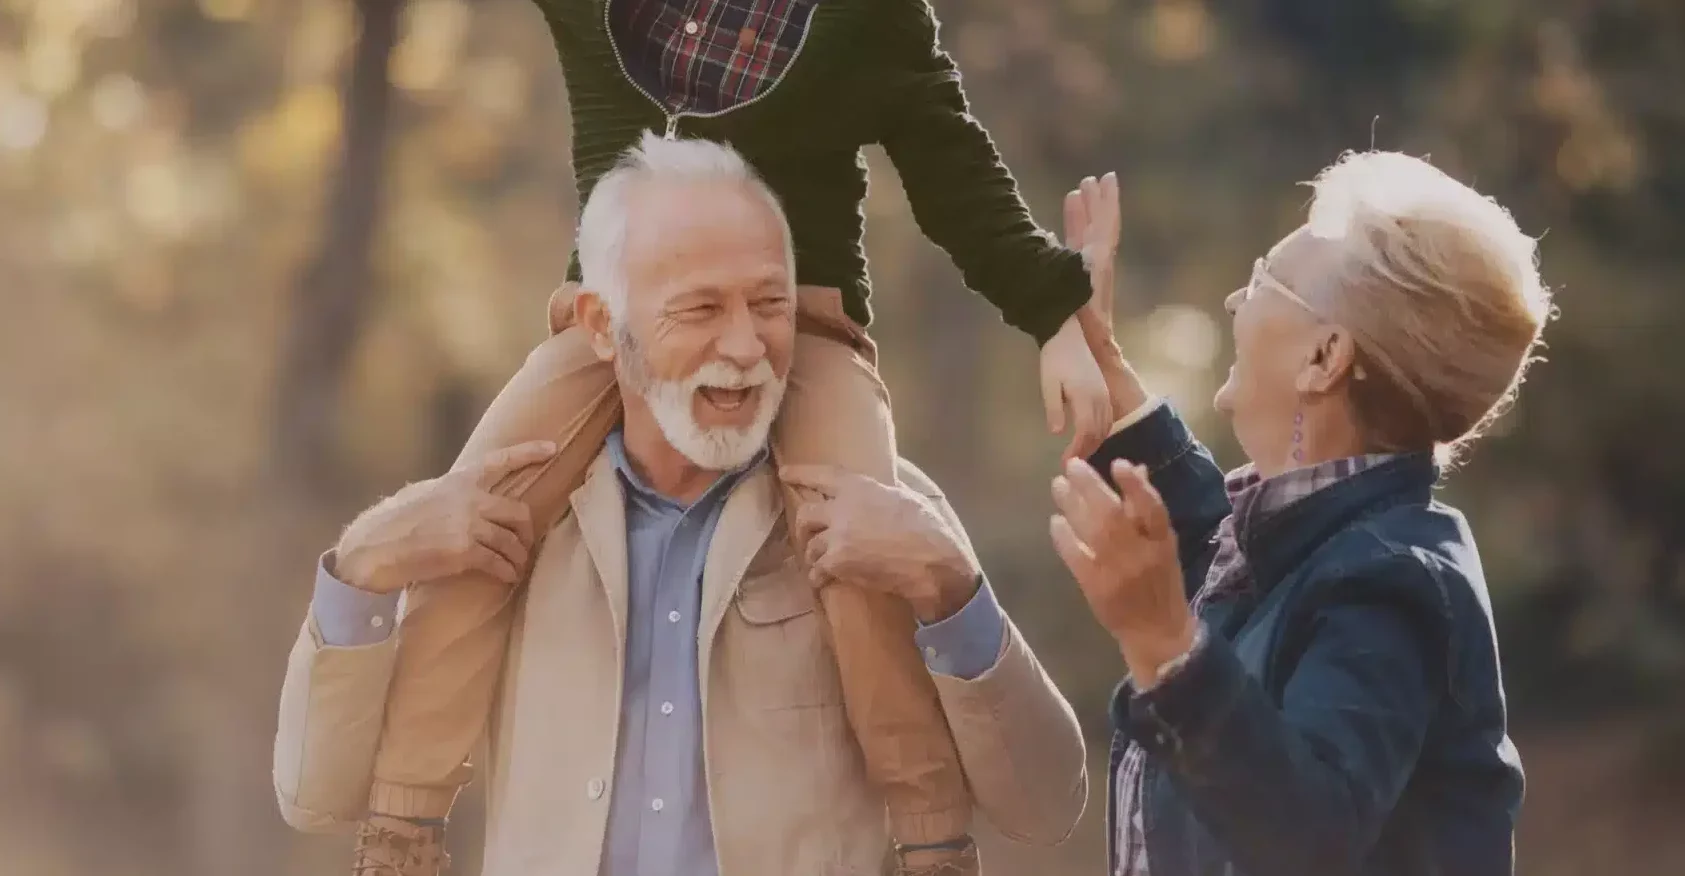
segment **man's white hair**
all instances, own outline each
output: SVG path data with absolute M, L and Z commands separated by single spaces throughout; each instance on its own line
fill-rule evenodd
M 623 318 L 628 291 L 625 255 L 633 196 L 643 186 L 655 183 L 737 182 L 764 199 L 778 217 L 784 240 L 789 276 L 794 279 L 794 254 L 788 223 L 777 197 L 742 156 L 727 145 L 700 139 L 664 139 L 647 130 L 636 144 L 623 154 L 614 167 L 598 179 L 581 212 L 576 248 L 581 266 L 582 286 L 600 295 L 617 323 Z

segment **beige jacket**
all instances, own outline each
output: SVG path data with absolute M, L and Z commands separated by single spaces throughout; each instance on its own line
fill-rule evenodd
M 727 500 L 704 566 L 699 659 L 708 796 L 721 876 L 862 876 L 881 872 L 889 844 L 883 804 L 870 784 L 844 715 L 840 685 L 811 585 L 798 569 L 783 533 L 782 499 L 774 473 L 766 465 L 750 473 Z M 596 876 L 603 850 L 619 717 L 627 598 L 624 497 L 605 454 L 571 500 L 575 511 L 548 536 L 521 602 L 484 759 L 489 808 L 484 868 L 488 876 Z M 1028 843 L 1054 844 L 1071 834 L 1088 796 L 1084 746 L 1074 714 L 1011 623 L 997 664 L 974 681 L 938 676 L 937 685 L 980 811 L 1006 836 Z M 355 648 L 326 647 L 308 619 L 290 655 L 280 706 L 273 775 L 283 816 L 295 828 L 312 831 L 348 830 L 364 813 L 396 641 Z M 961 525 L 928 477 L 903 462 L 903 481 L 933 498 L 957 532 Z

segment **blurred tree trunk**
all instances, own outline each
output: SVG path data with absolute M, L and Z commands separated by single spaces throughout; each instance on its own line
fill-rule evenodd
M 449 470 L 465 445 L 487 404 L 476 386 L 458 371 L 445 376 L 434 389 L 429 407 L 429 452 L 426 471 L 431 474 Z
M 967 291 L 946 258 L 938 253 L 923 252 L 912 275 L 916 281 L 918 335 L 928 369 L 919 394 L 930 402 L 921 414 L 923 446 L 915 450 L 917 460 L 928 461 L 929 474 L 955 502 L 968 505 L 976 497 L 972 486 L 988 480 L 982 476 L 988 449 L 984 385 L 987 370 L 980 330 L 988 313 L 981 299 Z
M 316 493 L 332 493 L 339 484 L 335 450 L 336 410 L 340 389 L 369 308 L 371 279 L 370 258 L 384 186 L 386 151 L 394 92 L 386 70 L 397 41 L 404 0 L 355 0 L 360 26 L 342 104 L 343 149 L 322 224 L 323 234 L 316 255 L 300 274 L 279 378 L 272 456 L 283 481 Z

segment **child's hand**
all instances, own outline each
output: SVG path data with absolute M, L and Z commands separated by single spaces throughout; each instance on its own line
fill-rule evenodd
M 1091 298 L 1080 313 L 1069 320 L 1043 349 L 1041 364 L 1043 393 L 1050 429 L 1056 434 L 1063 433 L 1067 405 L 1074 425 L 1072 439 L 1064 454 L 1066 459 L 1091 454 L 1106 437 L 1115 414 L 1107 381 L 1096 353 L 1097 338 L 1086 336 L 1101 333 L 1110 341 L 1112 328 L 1114 265 L 1120 230 L 1116 173 L 1107 173 L 1102 179 L 1084 178 L 1079 189 L 1068 194 L 1065 202 L 1066 246 L 1082 253 L 1091 278 Z
M 1091 297 L 1086 309 L 1084 322 L 1102 326 L 1109 337 L 1114 324 L 1115 262 L 1121 223 L 1117 177 L 1114 171 L 1097 180 L 1093 176 L 1083 179 L 1078 190 L 1068 192 L 1064 204 L 1066 246 L 1081 253 L 1088 268 L 1091 281 Z
M 1069 418 L 1073 436 L 1062 458 L 1085 457 L 1097 449 L 1106 436 L 1113 421 L 1112 407 L 1106 381 L 1085 338 L 1078 317 L 1072 316 L 1042 349 L 1040 362 L 1042 391 L 1050 430 L 1055 434 L 1063 434 Z
M 1076 315 L 1088 346 L 1107 385 L 1113 416 L 1121 417 L 1138 408 L 1149 397 L 1125 359 L 1114 335 L 1115 258 L 1120 236 L 1120 216 L 1117 178 L 1115 173 L 1109 173 L 1097 180 L 1090 176 L 1066 196 L 1064 210 L 1067 247 L 1082 253 L 1088 266 L 1091 280 L 1091 300 Z

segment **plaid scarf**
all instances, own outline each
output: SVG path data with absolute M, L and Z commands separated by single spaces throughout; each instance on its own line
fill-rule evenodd
M 1250 463 L 1226 475 L 1225 486 L 1232 513 L 1221 521 L 1214 537 L 1218 546 L 1203 583 L 1190 604 L 1196 617 L 1211 602 L 1243 592 L 1251 587 L 1251 574 L 1241 546 L 1244 535 L 1278 512 L 1334 484 L 1396 457 L 1390 453 L 1344 458 L 1289 471 L 1271 479 L 1263 479 Z M 1131 741 L 1120 761 L 1116 778 L 1116 876 L 1150 876 L 1144 827 L 1142 785 L 1146 762 L 1146 751 Z
M 732 109 L 763 95 L 784 73 L 797 54 L 818 0 L 619 0 L 610 6 L 611 31 L 630 76 L 670 113 L 712 114 Z

